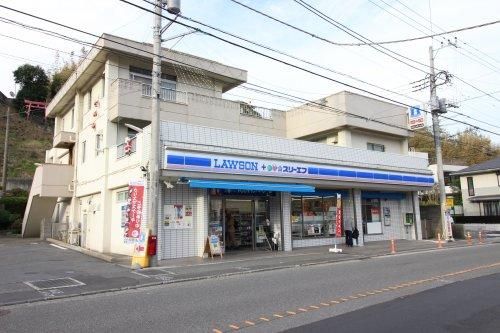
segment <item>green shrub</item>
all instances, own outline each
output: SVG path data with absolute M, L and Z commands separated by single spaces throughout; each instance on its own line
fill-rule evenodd
M 0 199 L 0 205 L 3 205 L 5 210 L 7 211 L 11 214 L 17 214 L 22 216 L 24 214 L 26 207 L 28 199 L 27 197 L 9 197 L 7 196 Z
M 12 222 L 11 219 L 11 215 L 8 211 L 4 209 L 0 209 L 0 229 L 2 229 L 4 230 L 9 228 Z

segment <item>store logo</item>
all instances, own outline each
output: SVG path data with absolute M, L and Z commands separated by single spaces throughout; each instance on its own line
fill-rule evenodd
M 227 169 L 245 170 L 250 171 L 258 171 L 258 162 L 253 162 L 238 160 L 228 160 L 224 159 L 221 161 L 217 160 L 219 159 L 214 159 L 214 168 Z

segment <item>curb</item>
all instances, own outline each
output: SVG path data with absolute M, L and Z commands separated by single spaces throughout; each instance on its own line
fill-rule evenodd
M 47 238 L 46 241 L 65 248 L 70 249 L 77 252 L 83 253 L 83 254 L 97 258 L 107 262 L 114 263 L 116 262 L 116 259 L 112 256 L 86 249 L 85 249 L 81 247 L 69 244 L 55 239 L 49 238 Z
M 158 281 L 130 286 L 101 290 L 89 291 L 71 295 L 51 296 L 44 298 L 19 301 L 9 303 L 1 304 L 0 308 L 5 307 L 26 304 L 37 303 L 47 301 L 56 300 L 109 293 L 146 288 L 150 287 L 196 281 L 221 278 L 269 271 L 289 269 L 292 268 L 314 266 L 367 260 L 372 258 L 397 256 L 398 254 L 419 253 L 447 250 L 458 248 L 466 248 L 471 246 L 458 245 L 446 248 L 438 249 L 419 249 L 403 250 L 393 254 L 388 253 L 360 256 L 338 260 L 326 260 L 322 261 L 288 265 L 284 266 L 263 268 L 251 270 L 219 274 L 201 276 L 170 281 Z M 65 245 L 70 249 L 75 246 L 67 244 L 53 239 L 47 239 L 47 241 L 57 244 L 61 243 Z M 76 251 L 88 254 L 85 252 L 95 252 L 83 249 L 85 251 Z M 488 244 L 481 244 L 480 246 L 496 244 L 496 242 Z M 102 255 L 106 257 L 111 256 Z M 479 246 L 479 244 L 474 246 Z

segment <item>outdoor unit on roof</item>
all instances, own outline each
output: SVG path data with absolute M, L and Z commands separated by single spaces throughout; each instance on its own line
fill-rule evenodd
M 166 1 L 167 5 L 167 11 L 172 14 L 179 14 L 180 12 L 180 0 L 168 0 Z

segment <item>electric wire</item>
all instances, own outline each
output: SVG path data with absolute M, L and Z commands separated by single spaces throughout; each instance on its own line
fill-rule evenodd
M 121 45 L 125 46 L 129 48 L 139 50 L 139 51 L 154 55 L 154 53 L 149 51 L 131 46 L 130 45 L 113 40 L 84 31 L 80 29 L 71 27 L 67 25 L 63 24 L 31 14 L 15 9 L 0 4 L 0 7 L 47 22 L 56 25 L 85 34 Z M 388 98 L 356 87 L 327 77 L 320 74 L 315 74 L 317 75 L 352 88 L 396 103 L 404 106 L 411 107 L 410 105 L 394 100 Z M 237 45 L 252 52 L 262 55 L 266 57 L 286 64 L 286 62 L 277 59 L 239 45 L 233 42 L 227 41 L 233 45 Z M 492 131 L 487 130 L 466 122 L 461 121 L 462 124 L 493 134 L 500 136 L 500 134 Z M 119 1 L 130 4 L 133 6 L 152 13 L 156 15 L 154 12 L 145 8 L 129 2 L 125 0 L 119 0 Z M 197 67 L 194 66 L 160 55 L 160 57 L 170 61 L 180 63 L 195 68 Z M 188 26 L 188 27 L 222 40 L 224 39 L 209 33 L 207 33 L 198 28 Z M 292 67 L 303 70 L 307 72 L 314 73 L 295 65 L 290 64 Z M 385 125 L 393 126 L 395 125 L 379 122 Z M 185 24 L 177 22 L 174 23 L 186 26 Z M 173 20 L 162 15 L 165 18 L 173 22 Z M 429 113 L 427 110 L 420 110 L 424 112 Z M 364 117 L 367 121 L 372 119 Z M 354 114 L 354 116 L 359 118 L 360 116 Z M 347 111 L 340 110 L 340 112 L 345 112 Z M 402 129 L 408 130 L 406 127 Z M 268 88 L 263 88 L 265 89 L 272 90 Z M 443 118 L 447 118 L 444 115 Z M 310 101 L 312 103 L 316 102 Z

